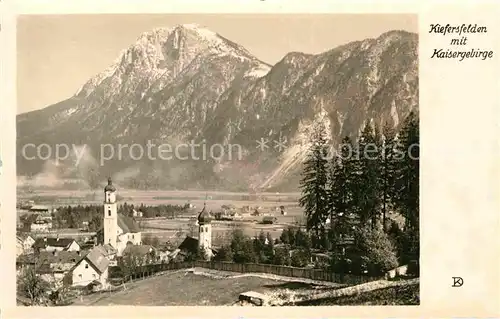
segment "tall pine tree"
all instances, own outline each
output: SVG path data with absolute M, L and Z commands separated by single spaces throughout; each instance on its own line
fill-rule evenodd
M 394 200 L 398 207 L 400 212 L 406 220 L 405 224 L 405 228 L 410 229 L 417 229 L 419 221 L 419 126 L 417 113 L 411 112 L 405 121 L 404 125 L 401 130 L 399 135 L 394 157 L 396 168 L 395 189 Z
M 405 241 L 402 253 L 402 260 L 419 259 L 419 131 L 418 114 L 411 112 L 405 121 L 404 125 L 400 132 L 397 143 L 395 156 L 396 162 L 396 172 L 394 200 L 396 206 L 401 214 L 405 219 L 405 230 L 404 228 Z
M 387 122 L 383 129 L 381 140 L 381 153 L 380 162 L 381 166 L 380 171 L 380 188 L 382 204 L 382 222 L 384 231 L 387 231 L 387 216 L 388 212 L 392 207 L 394 194 L 395 170 L 395 132 L 392 126 Z
M 355 167 L 354 165 L 356 160 L 354 152 L 354 145 L 349 137 L 345 137 L 339 146 L 339 150 L 336 155 L 332 160 L 330 164 L 330 171 L 328 193 L 329 191 L 329 206 L 331 226 L 335 239 L 339 239 L 343 237 L 351 235 L 353 223 L 352 224 L 353 217 L 356 212 L 353 208 L 353 200 L 355 188 Z
M 302 194 L 299 203 L 304 209 L 306 217 L 306 226 L 308 230 L 313 230 L 318 236 L 323 233 L 325 221 L 328 216 L 328 196 L 326 188 L 327 186 L 328 164 L 328 148 L 326 136 L 326 131 L 324 125 L 320 124 L 315 127 L 312 137 L 312 144 L 304 164 L 300 186 Z
M 381 202 L 380 197 L 380 187 L 379 183 L 380 167 L 379 162 L 380 158 L 374 131 L 370 123 L 367 123 L 364 128 L 358 142 L 359 162 L 359 169 L 357 183 L 357 188 L 356 203 L 358 207 L 360 220 L 363 225 L 371 222 L 372 229 L 374 229 L 377 223 L 380 212 L 380 206 Z

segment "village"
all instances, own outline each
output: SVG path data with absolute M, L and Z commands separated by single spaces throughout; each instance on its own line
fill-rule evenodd
M 320 249 L 310 249 L 306 257 L 298 243 L 295 250 L 286 242 L 292 228 L 297 230 L 296 241 L 300 241 L 301 230 L 300 219 L 289 217 L 284 204 L 264 207 L 244 205 L 239 210 L 232 204 L 223 204 L 215 213 L 207 207 L 207 197 L 203 202 L 202 207 L 198 208 L 193 204 L 178 205 L 180 213 L 171 215 L 167 218 L 145 218 L 141 207 L 126 206 L 127 214 L 118 212 L 124 208 L 118 204 L 118 192 L 110 177 L 105 187 L 99 227 L 95 228 L 94 221 L 82 221 L 79 229 L 61 230 L 53 228 L 57 211 L 49 206 L 37 205 L 33 202 L 24 202 L 20 208 L 27 213 L 18 226 L 16 266 L 18 279 L 21 283 L 27 272 L 32 271 L 32 275 L 42 280 L 48 287 L 40 298 L 52 299 L 55 304 L 73 304 L 78 295 L 81 302 L 84 297 L 106 292 L 110 294 L 125 289 L 131 282 L 144 280 L 151 275 L 182 269 L 189 271 L 196 269 L 210 269 L 221 272 L 270 273 L 286 281 L 293 277 L 293 282 L 320 280 L 315 284 L 326 284 L 337 281 L 337 288 L 350 286 L 355 283 L 361 284 L 383 278 L 407 275 L 407 265 L 380 277 L 351 275 L 352 279 L 339 279 L 335 274 L 320 272 L 318 268 L 329 264 L 330 256 L 328 252 Z M 260 253 L 272 255 L 272 260 L 262 261 L 260 257 L 254 258 L 244 256 L 237 260 L 238 251 L 233 251 L 228 258 L 227 247 L 234 246 L 235 234 L 238 230 L 262 246 Z M 253 300 L 251 305 L 262 305 L 267 298 L 264 293 L 267 289 L 261 289 L 262 293 L 254 291 L 237 291 L 233 298 L 238 301 Z M 162 221 L 181 223 L 182 227 L 172 229 L 159 227 Z M 353 244 L 353 239 L 348 238 L 338 243 L 343 251 Z M 18 303 L 28 305 L 33 302 L 18 292 Z M 290 246 L 291 249 L 284 250 L 287 256 L 279 257 L 277 251 Z M 264 264 L 284 265 L 281 269 Z

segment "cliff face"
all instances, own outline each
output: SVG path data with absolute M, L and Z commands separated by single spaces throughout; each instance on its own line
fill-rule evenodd
M 310 131 L 317 121 L 325 123 L 334 142 L 346 135 L 355 136 L 367 120 L 382 124 L 389 122 L 397 128 L 411 110 L 418 108 L 418 38 L 416 34 L 399 31 L 388 32 L 375 39 L 353 42 L 316 55 L 291 52 L 275 65 L 270 66 L 252 55 L 243 47 L 215 33 L 196 25 L 181 25 L 167 29 L 158 29 L 145 33 L 132 45 L 121 53 L 115 63 L 91 79 L 68 99 L 43 109 L 18 115 L 18 175 L 37 174 L 49 170 L 59 178 L 82 178 L 87 180 L 102 175 L 112 175 L 117 182 L 129 187 L 170 188 L 209 188 L 239 190 L 253 188 L 293 189 L 297 187 L 297 174 L 309 143 Z M 54 166 L 48 161 L 24 159 L 20 152 L 26 143 L 55 145 L 63 143 L 78 146 L 83 155 L 76 166 L 76 155 Z M 212 144 L 224 144 L 224 156 L 203 156 L 203 144 L 208 155 Z M 173 150 L 168 160 L 157 157 L 159 144 L 167 144 Z M 138 146 L 132 153 L 129 147 L 135 143 L 140 144 L 145 152 L 151 144 L 152 156 L 143 155 L 139 160 Z M 269 148 L 259 149 L 257 141 L 269 138 Z M 189 153 L 192 142 L 200 144 L 194 156 Z M 128 145 L 118 158 L 118 145 Z M 286 148 L 273 147 L 280 141 L 285 142 Z M 231 147 L 234 156 L 227 155 Z M 101 163 L 103 157 L 113 157 Z

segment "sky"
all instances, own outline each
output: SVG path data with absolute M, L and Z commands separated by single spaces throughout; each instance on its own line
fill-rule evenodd
M 46 107 L 70 97 L 91 77 L 102 71 L 114 61 L 122 50 L 133 44 L 140 35 L 157 27 L 169 27 L 186 23 L 196 23 L 206 27 L 243 46 L 260 60 L 272 64 L 276 63 L 288 52 L 320 53 L 349 42 L 377 37 L 384 32 L 392 30 L 403 30 L 418 33 L 418 20 L 416 15 L 390 14 L 294 14 L 190 14 L 138 14 L 92 15 L 26 15 L 17 17 L 17 110 L 18 114 Z

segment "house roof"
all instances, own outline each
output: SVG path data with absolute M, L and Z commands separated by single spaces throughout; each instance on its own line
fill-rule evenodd
M 144 255 L 145 255 L 155 250 L 153 246 L 149 245 L 127 245 L 125 249 L 123 251 L 123 255 L 129 254 Z
M 100 273 L 102 273 L 107 269 L 109 265 L 109 261 L 106 257 L 102 250 L 97 247 L 93 249 L 83 258 L 86 260 Z
M 196 238 L 190 236 L 186 236 L 186 237 L 184 240 L 178 247 L 179 250 L 184 251 L 195 252 L 197 249 L 199 240 Z
M 17 233 L 16 236 L 17 239 L 20 240 L 24 241 L 29 238 L 33 238 L 32 239 L 34 238 L 28 234 L 22 233 Z
M 109 244 L 105 244 L 101 246 L 101 245 L 95 247 L 95 248 L 100 250 L 105 256 L 108 256 L 113 254 L 117 252 L 117 250 Z
M 118 215 L 118 226 L 122 229 L 124 233 L 136 233 L 140 232 L 140 229 L 138 223 L 133 218 L 119 214 Z
M 70 270 L 77 262 L 83 258 L 78 252 L 70 251 L 62 251 L 58 252 L 41 252 L 38 256 L 38 264 L 41 266 L 37 268 L 37 272 L 43 273 L 66 272 Z
M 43 205 L 34 205 L 28 210 L 33 211 L 49 211 L 51 208 L 49 206 Z
M 138 224 L 135 220 L 134 218 L 122 215 L 123 214 L 117 214 L 117 223 L 121 230 L 122 229 L 123 233 L 138 233 L 140 232 L 140 228 Z M 104 230 L 103 226 L 96 232 L 103 234 Z
M 60 247 L 66 248 L 70 246 L 75 240 L 71 238 L 57 238 L 50 237 L 46 238 L 37 238 L 33 246 L 35 248 L 46 248 L 47 246 Z
M 49 263 L 70 263 L 78 261 L 82 257 L 78 252 L 74 251 L 57 251 L 53 252 L 43 251 L 39 253 L 38 258 L 39 262 L 42 263 L 48 262 Z

